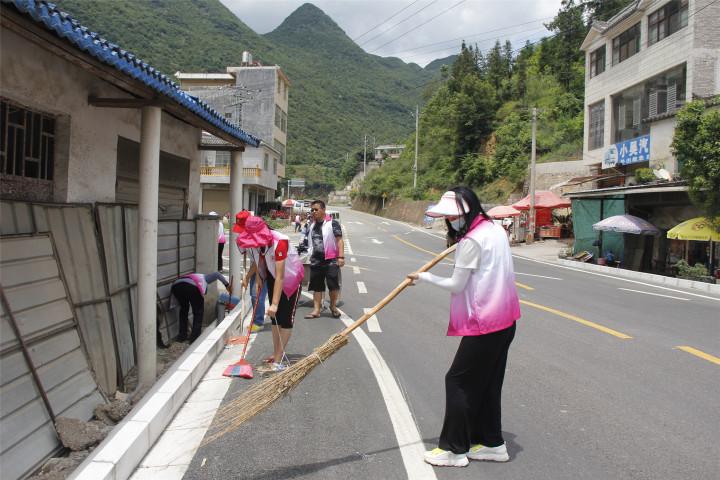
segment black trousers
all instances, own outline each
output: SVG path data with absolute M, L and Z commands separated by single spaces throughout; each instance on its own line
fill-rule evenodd
M 223 260 L 222 255 L 224 248 L 225 243 L 218 243 L 218 271 L 221 272 L 223 271 Z
M 204 299 L 196 285 L 182 282 L 174 284 L 171 289 L 171 294 L 175 296 L 180 306 L 179 317 L 179 333 L 177 339 L 179 341 L 183 341 L 187 339 L 188 319 L 189 307 L 192 306 L 193 318 L 193 322 L 190 337 L 191 342 L 200 336 L 204 312 Z
M 468 452 L 471 445 L 480 444 L 490 447 L 495 447 L 504 443 L 501 424 L 501 395 L 509 347 L 514 337 L 516 328 L 514 324 L 506 329 L 484 335 L 463 337 L 453 362 L 445 377 L 446 391 L 446 408 L 443 426 L 438 447 L 459 454 Z

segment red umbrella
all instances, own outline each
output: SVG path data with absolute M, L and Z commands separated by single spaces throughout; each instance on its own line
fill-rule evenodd
M 522 213 L 515 208 L 511 206 L 497 206 L 490 209 L 487 213 L 490 217 L 501 219 L 502 218 L 518 216 Z
M 540 190 L 535 192 L 535 208 L 540 209 L 548 209 L 567 208 L 571 206 L 571 200 L 563 198 L 551 191 L 547 190 Z M 530 207 L 530 195 L 527 195 L 526 197 L 511 206 L 518 210 L 528 210 Z

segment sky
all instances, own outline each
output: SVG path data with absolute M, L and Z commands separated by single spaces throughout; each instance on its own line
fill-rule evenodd
M 509 39 L 515 48 L 521 47 L 527 40 L 534 41 L 549 34 L 542 25 L 551 20 L 560 7 L 561 0 L 311 0 L 313 4 L 325 12 L 359 45 L 368 52 L 378 55 L 398 57 L 409 63 L 413 62 L 423 66 L 433 60 L 457 53 L 462 39 L 484 51 L 492 47 L 496 39 Z M 306 1 L 300 0 L 220 0 L 246 24 L 258 33 L 268 33 L 281 24 L 283 20 Z

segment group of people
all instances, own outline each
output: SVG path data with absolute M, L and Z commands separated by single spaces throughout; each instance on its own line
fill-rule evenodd
M 485 213 L 476 194 L 468 188 L 456 187 L 444 194 L 438 203 L 425 212 L 427 216 L 445 218 L 449 243 L 457 243 L 452 277 L 441 277 L 424 271 L 407 274 L 410 281 L 432 284 L 450 293 L 450 316 L 447 336 L 462 336 L 453 361 L 445 377 L 445 414 L 438 447 L 425 453 L 423 461 L 436 466 L 466 466 L 471 459 L 504 462 L 510 459 L 501 431 L 501 396 L 509 348 L 515 336 L 516 321 L 520 316 L 519 301 L 514 282 L 513 263 L 506 232 Z M 277 372 L 288 366 L 282 360 L 292 329 L 303 273 L 302 265 L 285 235 L 269 229 L 262 219 L 239 212 L 233 230 L 238 232 L 237 247 L 251 254 L 252 266 L 242 283 L 246 287 L 255 277 L 256 303 L 259 303 L 265 284 L 272 298 L 266 313 L 272 318 L 274 353 L 267 360 Z M 322 294 L 326 286 L 330 289 L 331 314 L 338 317 L 339 270 L 344 264 L 342 232 L 338 223 L 326 215 L 324 202 L 316 201 L 311 207 L 312 223 L 309 230 L 311 273 L 309 289 L 314 291 L 314 308 L 305 318 L 317 318 L 320 314 Z M 208 283 L 219 279 L 228 285 L 223 276 L 192 274 L 178 279 L 172 293 L 204 291 Z
M 270 316 L 272 325 L 273 354 L 265 359 L 273 371 L 281 371 L 289 366 L 284 352 L 291 335 L 304 272 L 304 266 L 295 248 L 291 246 L 287 235 L 270 229 L 262 217 L 254 216 L 245 210 L 237 213 L 232 230 L 237 234 L 236 245 L 240 252 L 250 258 L 251 264 L 242 281 L 243 288 L 249 288 L 254 312 L 251 332 L 257 332 L 263 329 L 265 316 Z M 312 222 L 308 228 L 310 243 L 310 290 L 314 291 L 314 309 L 304 318 L 316 318 L 320 316 L 322 296 L 327 285 L 330 292 L 330 310 L 333 317 L 340 317 L 337 307 L 340 285 L 339 267 L 344 266 L 342 231 L 338 222 L 327 216 L 325 203 L 317 199 L 311 206 Z M 232 286 L 219 271 L 206 275 L 195 273 L 181 276 L 174 283 L 171 290 L 173 301 L 180 304 L 178 341 L 187 341 L 188 315 L 191 306 L 193 313 L 193 323 L 189 340 L 194 341 L 200 334 L 204 308 L 204 296 L 210 283 L 220 280 L 232 294 Z M 225 245 L 225 233 L 221 223 L 218 232 L 218 244 Z M 218 270 L 222 270 L 222 256 L 218 253 Z M 269 294 L 269 305 L 266 310 L 265 303 Z

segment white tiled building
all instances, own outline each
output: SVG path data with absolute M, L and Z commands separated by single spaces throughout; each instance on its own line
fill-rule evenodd
M 670 150 L 675 124 L 674 112 L 688 100 L 711 97 L 720 93 L 720 3 L 712 0 L 636 0 L 606 22 L 595 22 L 581 47 L 586 53 L 585 114 L 583 160 L 587 165 L 600 164 L 614 145 L 648 135 L 649 159 L 635 163 L 640 167 L 664 168 L 670 172 L 678 172 L 678 167 Z

